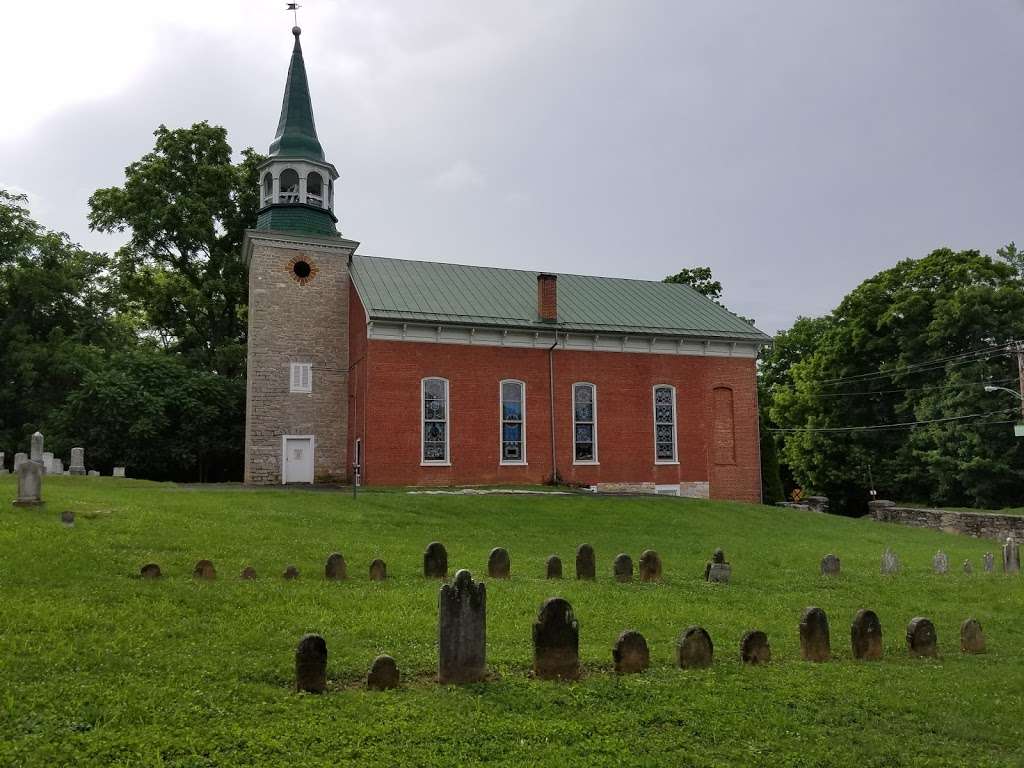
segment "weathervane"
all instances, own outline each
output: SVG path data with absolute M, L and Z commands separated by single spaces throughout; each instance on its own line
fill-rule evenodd
M 297 10 L 301 7 L 299 3 L 295 2 L 290 2 L 286 4 L 286 9 L 293 12 L 294 25 L 297 27 Z

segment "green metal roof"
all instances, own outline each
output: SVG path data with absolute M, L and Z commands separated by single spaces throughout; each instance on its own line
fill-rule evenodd
M 497 268 L 382 258 L 354 255 L 351 268 L 352 280 L 371 319 L 551 330 L 628 333 L 760 341 L 770 338 L 736 315 L 685 285 L 626 279 L 557 274 L 558 323 L 540 321 L 537 310 L 537 272 Z
M 299 39 L 300 31 L 298 27 L 293 27 L 295 40 L 285 88 L 281 112 L 276 135 L 270 146 L 269 155 L 273 156 L 306 158 L 323 161 L 324 153 L 317 136 L 314 120 L 307 78 Z

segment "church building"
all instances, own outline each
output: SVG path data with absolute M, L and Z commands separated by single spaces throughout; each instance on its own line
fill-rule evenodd
M 252 484 L 351 483 L 356 475 L 366 485 L 427 486 L 563 482 L 611 490 L 633 490 L 760 502 L 761 490 L 755 358 L 768 336 L 686 285 L 367 256 L 357 253 L 359 243 L 340 234 L 333 202 L 339 171 L 327 160 L 316 131 L 297 26 L 277 132 L 260 172 L 260 207 L 256 228 L 246 232 L 243 248 L 249 275 L 249 308 L 245 480 Z

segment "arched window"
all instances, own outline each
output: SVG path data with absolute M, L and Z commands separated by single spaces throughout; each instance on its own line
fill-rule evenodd
M 421 380 L 422 432 L 421 464 L 450 464 L 449 451 L 450 436 L 449 431 L 448 380 L 441 378 L 425 378 Z
M 323 181 L 321 175 L 316 172 L 310 172 L 307 177 L 306 203 L 323 208 L 324 203 L 323 190 Z
M 293 169 L 289 168 L 281 172 L 280 177 L 280 187 L 279 202 L 284 203 L 298 203 L 300 200 L 299 187 L 299 177 L 297 172 Z
M 573 384 L 573 421 L 574 443 L 574 464 L 598 464 L 597 441 L 596 388 L 594 384 L 584 382 Z
M 263 182 L 262 205 L 270 205 L 273 201 L 273 180 L 271 172 L 267 172 L 263 178 Z
M 500 464 L 526 464 L 525 441 L 525 384 L 520 380 L 502 380 L 500 386 Z
M 655 459 L 655 464 L 667 464 L 678 463 L 677 454 L 676 439 L 677 435 L 676 418 L 676 403 L 675 388 L 670 385 L 655 385 L 653 389 Z

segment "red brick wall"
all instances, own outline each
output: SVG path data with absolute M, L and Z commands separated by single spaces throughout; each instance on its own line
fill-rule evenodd
M 391 341 L 366 340 L 362 306 L 356 297 L 350 303 L 351 357 L 350 437 L 363 437 L 364 483 L 376 485 L 444 485 L 546 482 L 551 476 L 548 350 Z M 760 473 L 754 360 L 749 359 L 556 350 L 554 354 L 557 467 L 562 480 L 581 483 L 710 481 L 711 497 L 760 501 Z M 450 467 L 420 466 L 420 380 L 428 375 L 449 379 Z M 504 378 L 524 380 L 526 387 L 526 451 L 528 466 L 499 466 L 499 382 Z M 585 380 L 597 386 L 598 466 L 573 465 L 571 384 Z M 654 465 L 653 385 L 666 383 L 676 387 L 678 465 Z M 725 421 L 724 404 L 731 389 L 731 426 Z M 731 439 L 732 450 L 711 450 L 714 443 Z
M 547 321 L 556 321 L 558 316 L 557 307 L 557 276 L 550 274 L 542 274 L 538 276 L 538 314 L 541 319 Z

